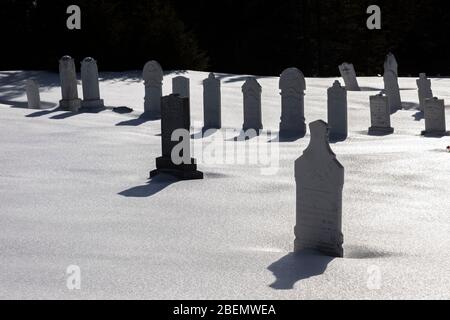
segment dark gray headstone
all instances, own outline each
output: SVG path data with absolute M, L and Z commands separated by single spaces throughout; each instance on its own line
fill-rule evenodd
M 85 108 L 104 108 L 104 101 L 100 98 L 99 77 L 97 63 L 94 58 L 88 57 L 82 61 L 81 66 L 81 73 L 83 93 L 83 97 L 82 106 Z
M 182 76 L 177 76 L 179 77 L 174 77 L 172 80 L 172 90 L 173 94 L 177 94 L 182 98 L 186 97 L 190 98 L 190 79 Z
M 222 127 L 221 118 L 221 84 L 220 79 L 217 79 L 213 73 L 210 73 L 207 79 L 203 80 L 203 88 L 204 116 L 204 129 L 219 129 Z
M 345 63 L 343 63 L 343 64 L 339 66 L 340 73 L 342 78 L 343 78 L 345 85 L 345 89 L 348 91 L 359 91 L 361 90 L 358 83 L 357 78 L 357 77 L 353 64 Z
M 384 65 L 384 72 L 391 71 L 398 77 L 398 65 L 397 61 L 395 57 L 392 53 L 389 53 L 386 57 Z
M 425 73 L 421 73 L 418 80 L 417 81 L 419 101 L 419 108 L 421 111 L 425 111 L 425 107 L 426 99 L 430 99 L 433 98 L 433 94 L 431 86 L 431 80 L 427 78 L 426 74 Z
M 402 109 L 402 105 L 397 75 L 392 71 L 386 71 L 384 75 L 385 94 L 387 95 L 390 109 L 390 112 L 393 113 L 397 111 Z
M 342 87 L 339 81 L 335 81 L 332 87 L 328 89 L 328 123 L 330 127 L 330 141 L 342 141 L 346 139 L 348 135 L 348 127 L 347 104 L 347 93 L 346 89 Z
M 371 135 L 390 134 L 394 132 L 394 130 L 391 126 L 391 114 L 388 101 L 388 97 L 381 93 L 378 95 L 370 97 L 371 126 L 369 129 L 369 134 Z
M 81 108 L 81 101 L 78 97 L 78 93 L 76 71 L 75 63 L 73 59 L 69 56 L 63 56 L 59 62 L 59 70 L 61 85 L 62 96 L 62 100 L 60 100 L 60 109 L 76 112 Z
M 430 99 L 426 99 L 425 104 L 425 108 L 424 112 L 425 118 L 425 123 L 426 129 L 422 133 L 422 135 L 428 135 L 443 136 L 447 134 L 446 129 L 445 107 L 445 103 L 443 99 L 432 98 Z
M 243 130 L 245 131 L 253 129 L 258 132 L 263 129 L 262 121 L 261 106 L 261 97 L 262 89 L 261 87 L 255 78 L 248 78 L 242 87 L 243 96 L 244 118 Z
M 303 73 L 298 68 L 291 68 L 284 70 L 280 77 L 279 84 L 280 93 L 282 100 L 281 105 L 282 112 L 280 126 L 280 135 L 285 136 L 298 136 L 303 137 L 306 133 L 306 128 L 304 112 L 304 100 L 306 85 Z
M 162 150 L 162 157 L 156 159 L 156 167 L 158 168 L 150 173 L 150 178 L 162 173 L 171 175 L 183 180 L 199 179 L 203 179 L 203 173 L 197 171 L 197 167 L 195 159 L 191 158 L 190 149 L 190 115 L 189 98 L 183 98 L 173 94 L 162 98 L 161 107 L 161 128 Z M 178 161 L 180 157 L 187 160 Z M 175 138 L 174 133 L 179 134 Z M 177 159 L 175 162 L 175 156 Z
M 158 62 L 154 61 L 148 61 L 144 67 L 143 72 L 143 76 L 145 88 L 145 94 L 144 113 L 149 116 L 153 118 L 159 118 L 161 115 L 161 99 L 162 95 L 163 75 L 163 71 L 161 67 Z
M 330 147 L 328 140 L 328 125 L 321 120 L 310 124 L 311 141 L 304 153 L 295 163 L 296 193 L 297 210 L 296 214 L 295 241 L 295 251 L 310 250 L 316 250 L 326 255 L 334 257 L 343 257 L 344 253 L 343 246 L 342 221 L 342 200 L 344 181 L 344 168 L 336 158 Z
M 26 83 L 26 92 L 28 104 L 28 108 L 33 109 L 39 109 L 41 108 L 40 99 L 39 84 L 34 80 L 27 80 Z

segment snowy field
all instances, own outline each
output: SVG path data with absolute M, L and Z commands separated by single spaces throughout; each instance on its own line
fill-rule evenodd
M 375 137 L 366 135 L 370 123 L 369 96 L 378 93 L 383 86 L 382 78 L 359 78 L 363 92 L 349 92 L 349 139 L 331 146 L 346 170 L 343 204 L 343 223 L 345 259 L 332 259 L 311 254 L 293 255 L 295 212 L 294 162 L 302 153 L 309 141 L 309 135 L 297 141 L 280 143 L 280 169 L 276 176 L 263 176 L 258 165 L 210 165 L 199 162 L 199 169 L 205 173 L 205 180 L 180 182 L 161 177 L 148 181 L 149 171 L 155 169 L 155 158 L 161 155 L 159 121 L 142 120 L 144 88 L 140 72 L 118 73 L 101 73 L 101 93 L 108 108 L 102 112 L 74 114 L 54 110 L 60 98 L 59 76 L 51 73 L 0 71 L 0 298 L 5 299 L 310 299 L 450 299 L 450 154 L 444 150 L 450 143 L 450 137 L 426 138 L 419 136 L 425 122 L 417 111 L 418 99 L 415 78 L 400 78 L 400 86 L 405 109 L 392 115 L 393 136 Z M 222 75 L 222 115 L 224 128 L 241 128 L 243 120 L 241 87 L 246 76 Z M 327 120 L 326 90 L 335 79 L 307 78 L 305 112 L 307 123 L 320 119 Z M 258 77 L 263 88 L 262 101 L 263 123 L 266 130 L 277 131 L 281 111 L 277 77 Z M 191 122 L 200 128 L 203 118 L 201 82 L 208 73 L 189 71 L 165 74 L 164 94 L 171 93 L 171 79 L 179 73 L 191 79 Z M 41 98 L 47 110 L 26 109 L 25 80 L 31 77 L 41 82 Z M 66 286 L 66 269 L 70 264 L 81 267 L 81 290 L 70 291 Z M 444 99 L 450 105 L 450 79 L 432 79 L 434 95 Z M 131 114 L 115 114 L 110 107 L 126 106 L 135 109 Z M 381 277 L 380 288 L 373 288 L 373 276 L 378 272 Z M 268 143 L 266 139 L 253 139 L 248 143 Z M 224 144 L 233 146 L 236 142 L 227 140 Z M 445 113 L 450 120 L 450 107 Z

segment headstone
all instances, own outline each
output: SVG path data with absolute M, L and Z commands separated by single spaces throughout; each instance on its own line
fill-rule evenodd
M 356 73 L 353 64 L 345 63 L 343 63 L 343 64 L 339 66 L 340 73 L 342 78 L 343 78 L 345 85 L 345 89 L 348 91 L 359 91 L 361 90 L 358 83 Z
M 189 78 L 183 77 L 184 76 L 179 76 L 172 79 L 172 88 L 173 94 L 178 94 L 181 98 L 186 97 L 190 98 L 190 83 Z
M 221 84 L 220 79 L 217 79 L 213 73 L 210 73 L 207 79 L 203 80 L 203 90 L 204 113 L 204 129 L 219 129 L 222 127 L 221 120 Z
M 427 78 L 426 74 L 425 73 L 421 73 L 418 80 L 417 81 L 419 101 L 419 108 L 421 111 L 425 111 L 425 107 L 426 99 L 430 99 L 433 98 L 433 94 L 431 86 L 431 80 Z
M 397 61 L 395 57 L 392 53 L 389 53 L 386 57 L 384 65 L 384 72 L 391 71 L 398 77 L 398 65 Z
M 246 131 L 252 129 L 258 132 L 263 129 L 262 121 L 261 106 L 261 97 L 262 89 L 260 85 L 255 78 L 248 78 L 242 87 L 243 96 L 244 114 L 244 119 L 243 130 Z
M 389 70 L 385 72 L 384 77 L 385 94 L 387 95 L 390 109 L 390 112 L 393 113 L 397 111 L 402 109 L 402 104 L 401 100 L 399 84 L 398 83 L 398 79 L 396 75 L 393 71 Z
M 69 56 L 63 56 L 59 62 L 59 69 L 61 85 L 62 95 L 62 99 L 60 102 L 60 109 L 76 112 L 81 108 L 81 101 L 78 97 L 77 78 L 76 73 L 76 69 L 74 60 Z
M 346 89 L 342 87 L 339 81 L 335 81 L 332 87 L 328 89 L 328 123 L 330 127 L 330 132 L 329 136 L 331 141 L 342 141 L 346 139 L 348 135 L 347 103 L 347 93 Z
M 28 108 L 33 109 L 39 109 L 41 108 L 40 99 L 39 84 L 34 80 L 27 80 L 26 83 L 26 92 L 28 104 Z
M 425 104 L 425 108 L 424 112 L 426 129 L 422 133 L 422 135 L 428 135 L 443 136 L 447 134 L 446 129 L 445 108 L 445 104 L 444 99 L 432 98 L 430 99 L 426 99 Z
M 304 136 L 306 133 L 306 127 L 304 113 L 304 100 L 306 85 L 303 73 L 298 68 L 291 68 L 284 70 L 280 77 L 279 84 L 280 93 L 282 100 L 281 104 L 282 106 L 282 112 L 280 126 L 280 135 L 289 136 Z
M 162 98 L 161 119 L 162 157 L 156 159 L 156 167 L 158 168 L 150 173 L 151 178 L 160 174 L 168 174 L 183 180 L 203 179 L 203 173 L 197 170 L 196 160 L 190 157 L 190 115 L 189 98 L 185 97 L 183 98 L 173 94 Z M 181 157 L 188 160 L 177 164 L 172 155 L 173 151 L 179 157 L 181 152 Z M 176 141 L 172 141 L 174 132 L 180 130 L 184 134 Z M 182 151 L 179 153 L 176 152 L 180 146 Z
M 83 97 L 82 106 L 85 108 L 104 108 L 104 100 L 100 99 L 99 78 L 97 63 L 94 58 L 88 57 L 82 61 L 81 66 L 81 73 L 83 93 Z
M 388 97 L 381 93 L 378 95 L 370 97 L 371 126 L 369 129 L 369 134 L 372 135 L 386 134 L 390 134 L 394 132 L 394 130 L 391 126 L 391 114 L 388 101 Z
M 144 113 L 153 118 L 160 118 L 161 114 L 161 103 L 162 93 L 163 75 L 163 71 L 161 67 L 158 62 L 154 61 L 148 61 L 144 67 L 143 72 L 143 76 L 145 88 L 145 94 Z
M 326 255 L 334 257 L 343 257 L 344 253 L 343 246 L 342 221 L 342 201 L 344 181 L 344 167 L 339 163 L 328 142 L 328 125 L 321 120 L 310 124 L 311 141 L 304 153 L 295 163 L 296 195 L 297 209 L 296 213 L 295 242 L 295 251 L 310 250 L 316 250 Z

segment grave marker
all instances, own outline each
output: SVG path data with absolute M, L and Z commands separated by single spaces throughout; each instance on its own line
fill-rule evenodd
M 384 77 L 385 94 L 387 95 L 389 104 L 390 110 L 391 113 L 395 113 L 397 111 L 402 109 L 402 104 L 401 100 L 399 84 L 398 83 L 398 79 L 395 73 L 394 72 L 389 70 L 385 72 Z
M 161 67 L 158 62 L 154 61 L 148 61 L 144 67 L 143 72 L 143 76 L 145 88 L 145 94 L 144 113 L 151 117 L 156 119 L 161 117 L 161 103 L 162 93 L 163 75 L 163 71 Z
M 343 63 L 343 64 L 339 66 L 340 73 L 342 78 L 343 78 L 345 85 L 345 89 L 348 91 L 361 91 L 360 87 L 359 86 L 356 74 L 353 64 L 345 63 Z
M 28 108 L 33 109 L 40 109 L 41 107 L 40 99 L 39 84 L 34 80 L 27 80 L 26 83 L 26 92 L 28 104 Z
M 296 136 L 303 137 L 306 133 L 306 127 L 304 113 L 304 100 L 306 85 L 304 76 L 300 70 L 296 68 L 290 68 L 285 70 L 284 70 L 280 77 L 279 84 L 280 94 L 282 98 L 281 105 L 282 112 L 280 126 L 280 136 Z
M 81 73 L 83 93 L 83 97 L 82 106 L 85 108 L 104 108 L 104 102 L 101 98 L 100 100 L 99 77 L 97 63 L 94 58 L 88 57 L 82 61 L 81 66 Z
M 222 127 L 221 120 L 221 84 L 220 79 L 217 79 L 213 73 L 210 73 L 207 79 L 203 80 L 203 90 L 204 113 L 204 129 L 219 129 Z
M 243 96 L 244 118 L 243 130 L 246 131 L 252 129 L 258 132 L 263 129 L 262 121 L 261 106 L 261 95 L 262 89 L 260 85 L 255 78 L 248 78 L 242 87 Z
M 59 70 L 61 85 L 62 96 L 62 100 L 60 100 L 60 108 L 68 111 L 77 112 L 81 107 L 81 101 L 78 97 L 77 78 L 76 73 L 76 69 L 74 61 L 70 56 L 63 56 L 59 62 Z
M 422 133 L 422 135 L 442 136 L 447 135 L 446 128 L 445 107 L 445 103 L 443 99 L 433 98 L 425 100 L 425 108 L 424 112 L 425 118 L 425 123 L 426 129 Z
M 370 97 L 371 126 L 369 129 L 369 135 L 391 134 L 395 131 L 391 126 L 391 114 L 388 101 L 388 97 L 381 93 L 378 95 Z
M 173 94 L 177 94 L 182 98 L 186 97 L 190 98 L 190 83 L 189 78 L 188 78 L 181 76 L 179 76 L 172 79 L 172 88 Z
M 328 89 L 328 123 L 330 127 L 330 141 L 342 141 L 346 139 L 348 135 L 348 126 L 347 103 L 347 90 L 341 86 L 340 81 L 335 81 L 332 87 Z
M 431 80 L 427 78 L 426 74 L 425 73 L 421 73 L 418 80 L 417 81 L 419 101 L 419 109 L 422 111 L 426 110 L 425 109 L 426 99 L 430 99 L 433 98 L 433 93 L 431 87 Z

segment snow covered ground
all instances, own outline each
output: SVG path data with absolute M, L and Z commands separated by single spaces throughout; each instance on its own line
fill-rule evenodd
M 50 72 L 0 72 L 0 298 L 90 299 L 363 299 L 450 298 L 450 154 L 444 151 L 450 143 L 450 137 L 426 138 L 419 136 L 425 125 L 416 111 L 418 101 L 415 78 L 400 78 L 405 109 L 391 116 L 395 134 L 383 137 L 367 136 L 367 130 L 370 125 L 369 96 L 377 93 L 383 86 L 382 78 L 359 78 L 363 92 L 349 92 L 349 140 L 331 146 L 346 170 L 343 206 L 343 215 L 346 259 L 331 259 L 311 254 L 293 255 L 295 212 L 294 160 L 300 156 L 309 142 L 309 135 L 297 141 L 280 143 L 280 170 L 276 176 L 263 176 L 259 166 L 198 164 L 206 179 L 198 181 L 176 182 L 163 177 L 148 182 L 149 171 L 155 168 L 155 158 L 160 156 L 160 122 L 139 120 L 143 107 L 144 86 L 139 72 L 117 73 L 101 73 L 101 91 L 107 107 L 127 106 L 135 110 L 130 114 L 117 114 L 108 109 L 98 113 L 73 114 L 54 110 L 60 98 L 59 76 Z M 241 86 L 246 77 L 222 74 L 223 127 L 241 129 L 243 120 Z M 308 78 L 305 111 L 308 123 L 320 119 L 327 120 L 326 90 L 335 79 Z M 259 77 L 263 90 L 263 123 L 266 129 L 277 130 L 281 111 L 277 77 Z M 200 128 L 203 116 L 201 82 L 207 73 L 188 71 L 166 74 L 164 81 L 164 95 L 171 92 L 171 78 L 181 73 L 191 79 L 191 121 Z M 27 110 L 23 82 L 30 77 L 36 78 L 42 85 L 41 98 L 48 110 Z M 70 291 L 66 286 L 66 269 L 70 264 L 81 267 L 81 290 Z M 450 102 L 450 79 L 432 79 L 434 94 Z M 253 139 L 249 143 L 267 143 L 267 139 Z M 375 288 L 378 271 L 381 277 L 380 288 Z M 450 119 L 450 108 L 445 112 Z

